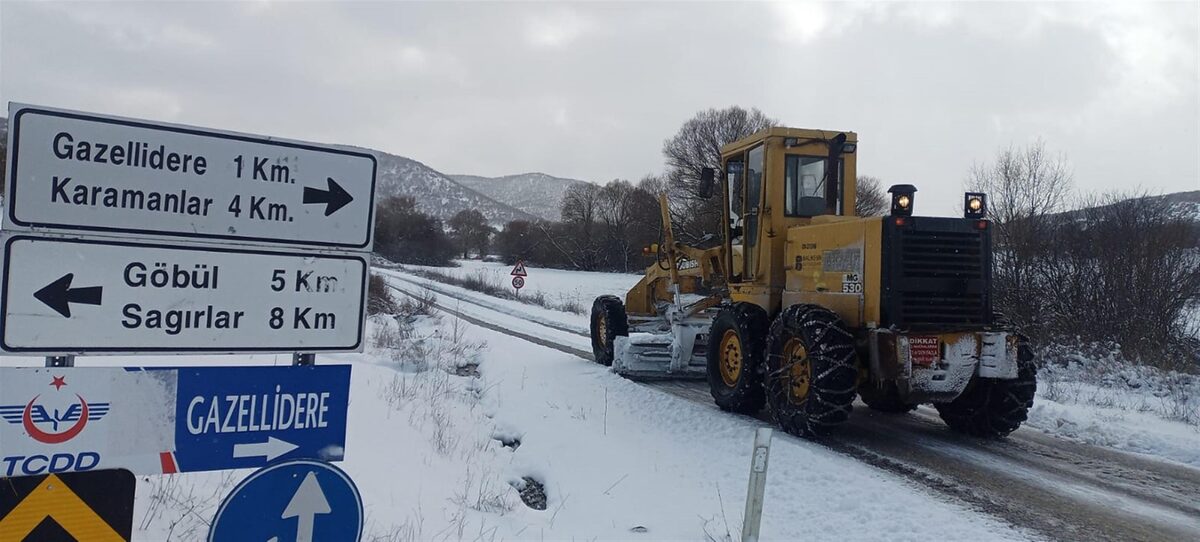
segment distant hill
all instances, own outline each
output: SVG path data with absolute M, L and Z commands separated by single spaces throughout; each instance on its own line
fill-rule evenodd
M 378 200 L 395 195 L 410 196 L 416 199 L 418 209 L 424 212 L 445 220 L 464 209 L 475 209 L 484 214 L 491 223 L 498 225 L 517 219 L 532 220 L 534 216 L 465 186 L 418 161 L 384 152 L 366 149 L 377 157 L 378 163 L 376 196 Z
M 458 174 L 449 176 L 455 181 L 465 187 L 480 193 L 494 200 L 535 216 L 548 220 L 558 220 L 560 216 L 561 202 L 567 190 L 573 185 L 585 182 L 580 180 L 556 177 L 544 173 L 534 172 L 497 177 L 488 177 Z
M 1156 196 L 1163 198 L 1172 203 L 1172 205 L 1190 216 L 1195 222 L 1200 222 L 1200 190 L 1195 191 L 1180 192 Z

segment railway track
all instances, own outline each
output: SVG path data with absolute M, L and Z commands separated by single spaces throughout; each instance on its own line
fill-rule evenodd
M 1099 447 L 1080 444 L 1024 428 L 999 441 L 970 438 L 948 431 L 932 408 L 924 406 L 906 416 L 877 413 L 858 403 L 850 421 L 828 438 L 810 441 L 907 479 L 926 488 L 1018 526 L 1058 540 L 1124 540 L 1165 541 L 1200 540 L 1200 469 Z M 523 319 L 515 326 L 513 320 L 521 311 L 390 270 L 388 286 L 403 294 L 417 297 L 419 288 L 428 288 L 455 303 L 437 300 L 437 308 L 473 324 L 591 361 L 588 333 L 576 326 Z M 648 381 L 640 384 L 716 409 L 703 381 Z M 754 418 L 764 425 L 772 423 L 765 412 Z

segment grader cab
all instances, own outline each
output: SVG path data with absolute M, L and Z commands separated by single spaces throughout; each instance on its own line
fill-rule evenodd
M 872 409 L 903 413 L 931 402 L 951 428 L 978 436 L 1004 436 L 1025 420 L 1036 386 L 1031 350 L 1024 338 L 995 319 L 991 305 L 991 228 L 984 194 L 966 193 L 963 218 L 913 216 L 916 188 L 909 185 L 892 186 L 890 213 L 881 217 L 855 217 L 857 136 L 853 133 L 772 127 L 723 147 L 720 173 L 707 169 L 701 179 L 701 195 L 719 189 L 723 200 L 722 245 L 707 249 L 692 248 L 674 240 L 665 198 L 661 200 L 665 238 L 652 249 L 656 261 L 624 298 L 601 296 L 593 304 L 591 320 L 592 343 L 596 360 L 631 378 L 706 378 L 716 405 L 733 412 L 754 413 L 766 406 L 780 427 L 796 434 L 820 435 L 848 419 L 856 394 Z

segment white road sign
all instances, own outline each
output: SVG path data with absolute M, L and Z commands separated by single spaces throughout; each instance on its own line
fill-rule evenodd
M 10 103 L 10 156 L 4 229 L 151 235 L 260 243 L 279 243 L 340 249 L 370 250 L 376 165 L 373 155 L 326 146 Z
M 0 292 L 0 346 L 7 353 L 65 354 L 309 352 L 361 351 L 368 265 L 364 254 L 324 255 L 262 250 L 205 248 L 143 243 L 7 235 L 3 239 L 3 288 Z

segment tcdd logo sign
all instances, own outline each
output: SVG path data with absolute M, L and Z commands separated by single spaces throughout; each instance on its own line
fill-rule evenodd
M 89 403 L 80 395 L 60 391 L 67 385 L 63 376 L 54 376 L 50 385 L 56 390 L 43 400 L 43 394 L 37 394 L 24 405 L 0 405 L 0 416 L 9 423 L 22 425 L 28 436 L 39 442 L 49 444 L 59 444 L 70 440 L 80 434 L 89 422 L 101 419 L 109 411 L 109 403 Z

